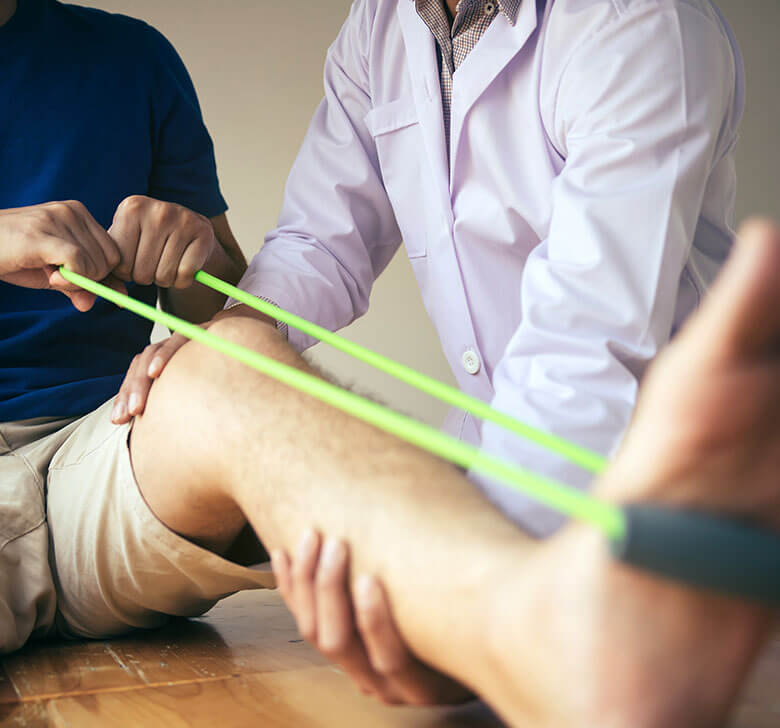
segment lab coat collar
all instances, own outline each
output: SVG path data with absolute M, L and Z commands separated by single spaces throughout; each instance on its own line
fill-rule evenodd
M 412 83 L 414 102 L 423 136 L 429 163 L 436 183 L 436 197 L 451 224 L 452 220 L 449 181 L 449 162 L 444 131 L 442 102 L 436 42 L 429 28 L 418 14 L 415 0 L 397 3 L 397 12 L 406 49 L 408 67 Z
M 545 0 L 525 0 L 519 3 L 518 13 L 514 26 L 503 16 L 495 19 L 479 42 L 455 73 L 451 129 L 453 157 L 451 166 L 444 133 L 441 93 L 436 42 L 429 28 L 417 13 L 415 0 L 397 3 L 397 11 L 405 43 L 415 102 L 431 167 L 437 180 L 437 193 L 451 224 L 452 220 L 450 169 L 454 167 L 455 155 L 464 120 L 472 106 L 524 46 L 537 27 L 537 4 Z

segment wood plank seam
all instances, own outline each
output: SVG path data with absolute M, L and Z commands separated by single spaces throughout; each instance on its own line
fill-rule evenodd
M 105 688 L 96 688 L 72 691 L 63 691 L 25 696 L 20 696 L 18 701 L 7 704 L 26 703 L 54 700 L 63 698 L 114 693 L 124 693 L 136 691 L 141 691 L 151 688 L 159 688 L 208 683 L 216 683 L 242 677 L 242 674 L 237 674 L 169 681 L 145 683 L 136 685 L 120 686 Z

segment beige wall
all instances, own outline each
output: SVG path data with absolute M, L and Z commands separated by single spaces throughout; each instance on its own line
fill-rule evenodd
M 266 230 L 273 226 L 280 204 L 284 181 L 310 117 L 321 96 L 321 70 L 326 49 L 335 36 L 349 8 L 349 0 L 224 0 L 182 0 L 163 2 L 156 0 L 81 0 L 85 4 L 142 17 L 162 31 L 178 49 L 193 77 L 215 145 L 223 190 L 231 206 L 229 217 L 247 256 L 257 252 Z M 780 68 L 780 3 L 776 0 L 723 0 L 720 5 L 736 30 L 746 58 L 749 97 L 739 157 L 740 179 L 738 210 L 740 218 L 754 211 L 780 213 L 776 172 L 780 167 L 780 147 L 776 140 L 780 110 L 777 73 Z M 408 262 L 401 252 L 374 289 L 370 314 L 347 330 L 347 335 L 435 376 L 453 381 L 419 298 Z M 401 409 L 437 424 L 446 408 L 331 351 L 315 351 L 315 358 L 337 374 L 341 380 L 372 392 Z

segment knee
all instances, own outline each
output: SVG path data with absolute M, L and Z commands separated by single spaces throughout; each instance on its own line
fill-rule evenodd
M 261 386 L 263 378 L 242 363 L 201 343 L 189 341 L 173 356 L 151 389 L 143 417 L 136 420 L 135 429 L 166 431 L 171 427 L 182 433 L 192 430 L 202 432 L 211 426 L 224 427 L 226 422 L 231 420 L 250 392 Z M 208 329 L 211 334 L 295 366 L 297 356 L 272 324 L 246 316 L 223 316 L 211 323 Z
M 216 317 L 210 324 L 208 328 L 210 333 L 235 343 L 255 350 L 268 355 L 283 355 L 285 349 L 289 348 L 284 337 L 280 335 L 275 326 L 265 318 L 259 318 L 227 312 Z

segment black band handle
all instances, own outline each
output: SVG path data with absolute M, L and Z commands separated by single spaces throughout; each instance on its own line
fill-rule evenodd
M 677 510 L 642 504 L 633 504 L 623 507 L 626 523 L 625 537 L 611 542 L 612 555 L 626 564 L 695 587 L 762 603 L 774 608 L 780 608 L 780 534 L 745 522 L 697 511 Z

